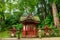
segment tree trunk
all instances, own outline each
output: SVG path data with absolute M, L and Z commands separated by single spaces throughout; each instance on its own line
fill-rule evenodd
M 55 27 L 58 27 L 59 23 L 59 19 L 57 15 L 58 11 L 57 13 L 57 8 L 55 2 L 53 2 L 52 5 L 52 10 L 53 14 L 54 22 Z

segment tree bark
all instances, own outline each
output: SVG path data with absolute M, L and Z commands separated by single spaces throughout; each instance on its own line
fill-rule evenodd
M 59 23 L 59 19 L 57 15 L 58 11 L 57 13 L 57 8 L 55 2 L 53 2 L 52 5 L 52 10 L 53 14 L 54 22 L 55 27 L 58 27 Z

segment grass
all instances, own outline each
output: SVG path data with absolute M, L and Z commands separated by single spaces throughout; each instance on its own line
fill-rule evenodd
M 8 31 L 3 31 L 5 32 L 0 32 L 0 38 L 6 38 L 10 37 L 10 35 Z
M 3 31 L 5 32 L 0 32 L 0 38 L 10 38 L 10 34 L 9 31 Z M 20 33 L 20 37 L 22 37 L 22 33 Z M 16 38 L 18 36 L 17 32 L 16 34 Z
M 3 31 L 5 32 L 0 32 L 0 38 L 10 38 L 10 32 L 8 31 Z M 22 31 L 20 34 L 20 37 L 22 37 Z M 18 33 L 16 33 L 16 37 L 18 37 Z M 58 37 L 60 37 L 60 35 L 55 36 Z M 55 37 L 53 35 L 50 37 Z

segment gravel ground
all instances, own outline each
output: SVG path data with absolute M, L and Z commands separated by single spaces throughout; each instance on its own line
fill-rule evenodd
M 19 38 L 21 39 L 13 38 L 0 38 L 0 40 L 60 40 L 60 37 L 53 37 L 49 38 Z

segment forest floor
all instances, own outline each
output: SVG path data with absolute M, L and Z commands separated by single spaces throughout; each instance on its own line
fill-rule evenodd
M 49 38 L 19 38 L 21 39 L 13 38 L 1 38 L 0 40 L 60 40 L 60 37 L 53 37 Z

